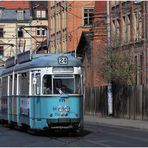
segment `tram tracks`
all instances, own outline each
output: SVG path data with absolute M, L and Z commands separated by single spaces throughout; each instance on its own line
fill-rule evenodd
M 52 132 L 44 134 L 44 132 L 42 136 L 47 137 L 49 138 L 49 142 L 54 141 L 56 141 L 56 143 L 60 143 L 60 147 L 61 145 L 62 147 L 70 145 L 83 139 L 83 137 L 85 137 L 88 133 L 89 135 L 89 132 L 85 130 L 81 131 L 80 133 L 78 132 L 71 132 L 73 131 L 69 132 L 59 132 L 55 131 L 57 132 Z
M 35 146 L 39 145 L 40 146 L 45 145 L 45 146 L 50 144 L 52 146 L 59 146 L 59 145 L 63 147 L 71 145 L 76 145 L 86 136 L 90 133 L 89 131 L 85 130 L 83 130 L 79 132 L 75 132 L 71 130 L 54 130 L 40 131 L 28 132 L 28 129 L 23 129 L 17 126 L 13 126 L 13 127 L 6 124 L 0 125 L 1 126 L 8 130 L 5 133 L 7 137 L 9 133 L 10 136 L 12 132 L 13 135 L 13 131 L 16 132 L 20 132 L 19 136 L 21 133 L 25 133 L 25 135 L 28 134 L 28 136 L 37 137 L 41 138 L 43 140 L 39 141 L 34 142 L 36 143 L 31 143 L 28 145 L 25 146 Z M 3 131 L 0 130 L 0 135 L 4 136 Z M 7 132 L 7 135 L 6 133 Z

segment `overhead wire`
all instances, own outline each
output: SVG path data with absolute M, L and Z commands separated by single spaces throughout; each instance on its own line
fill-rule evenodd
M 61 5 L 61 2 L 59 6 L 63 9 L 61 10 L 60 11 L 60 12 L 64 10 L 68 13 L 74 16 L 75 17 L 80 18 L 78 19 L 82 19 L 83 18 L 79 16 L 69 11 L 68 12 L 68 7 L 71 7 L 72 6 L 72 8 L 78 8 L 78 6 L 76 7 L 72 5 L 73 2 L 74 1 L 70 2 L 65 2 L 69 5 L 66 6 L 66 8 Z M 68 36 L 68 34 L 69 34 L 79 29 L 80 29 L 81 26 L 79 26 L 77 27 L 72 30 L 68 32 L 66 32 L 66 36 Z M 24 29 L 29 35 L 39 43 L 41 43 L 39 41 L 26 30 Z M 8 43 L 12 40 L 14 39 L 12 37 L 12 39 L 8 41 Z M 37 20 L 36 24 L 40 23 L 38 21 Z M 5 48 L 5 50 L 10 46 L 9 44 L 8 47 Z M 91 4 L 91 2 L 87 4 L 87 5 Z M 59 40 L 57 37 L 55 40 Z M 16 36 L 17 35 L 13 36 L 16 37 Z M 66 19 L 66 18 L 65 17 L 65 19 Z M 43 37 L 44 39 L 44 36 Z M 16 46 L 16 45 L 15 44 L 15 46 Z

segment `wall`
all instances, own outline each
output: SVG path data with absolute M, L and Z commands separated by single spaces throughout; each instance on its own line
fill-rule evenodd
M 88 27 L 84 27 L 83 24 L 83 12 L 84 14 L 83 9 L 85 7 L 94 7 L 95 2 L 91 1 L 93 2 L 87 1 L 76 1 L 72 2 L 68 2 L 72 5 L 70 10 L 69 11 L 68 13 L 67 11 L 67 19 L 68 21 L 66 22 L 67 30 L 67 51 L 72 51 L 76 50 L 77 47 L 79 42 L 82 31 L 88 31 L 90 30 L 92 26 Z
M 89 7 L 94 7 L 94 2 L 86 1 L 71 1 L 59 2 L 55 3 L 55 1 L 51 1 L 53 2 L 48 2 L 48 6 L 49 24 L 50 32 L 50 36 L 51 42 L 50 40 L 51 45 L 50 46 L 50 50 L 52 53 L 57 52 L 64 52 L 75 51 L 78 45 L 82 31 L 87 31 L 91 28 L 89 27 L 83 27 L 83 8 L 84 6 Z
M 147 38 L 147 33 L 146 28 L 147 28 L 146 24 L 147 24 L 145 20 L 147 18 L 145 14 L 147 13 L 145 7 L 147 8 L 146 6 L 147 2 L 141 1 L 137 2 L 133 1 L 120 2 L 116 3 L 112 0 L 110 3 L 111 10 L 110 8 L 111 19 L 110 17 L 111 33 L 111 47 L 116 50 L 113 51 L 116 52 L 121 52 L 119 53 L 125 52 L 129 55 L 130 59 L 130 62 L 140 67 L 140 70 L 137 71 L 136 76 L 136 80 L 135 80 L 137 85 L 142 84 L 147 84 L 148 80 L 147 75 L 147 56 L 147 43 L 143 41 Z
M 106 61 L 107 57 L 107 49 L 108 51 L 107 42 L 107 2 L 105 1 L 97 1 L 96 3 L 95 1 L 94 15 L 94 19 L 93 26 L 94 26 L 92 30 L 93 34 L 93 43 L 92 58 L 93 56 L 92 65 L 92 73 L 91 75 L 93 78 L 91 86 L 94 87 L 107 85 L 107 83 L 103 77 L 104 69 L 104 65 Z

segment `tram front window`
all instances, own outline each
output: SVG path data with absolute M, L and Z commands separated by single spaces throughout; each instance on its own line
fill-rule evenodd
M 63 94 L 61 93 L 66 94 L 74 94 L 74 79 L 70 78 L 69 79 L 63 78 L 58 78 L 60 79 L 55 79 L 53 80 L 54 88 L 53 86 L 54 90 L 54 94 Z
M 47 75 L 47 74 L 43 76 L 42 83 L 42 93 L 45 94 L 81 94 L 81 80 L 80 75 L 59 75 L 61 74 L 57 75 Z

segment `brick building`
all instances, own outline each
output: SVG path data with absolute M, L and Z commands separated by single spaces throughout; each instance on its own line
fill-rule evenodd
M 111 37 L 111 41 L 112 47 L 116 50 L 113 50 L 117 52 L 121 51 L 122 53 L 126 53 L 130 58 L 132 62 L 139 66 L 140 68 L 137 72 L 135 78 L 135 82 L 137 85 L 140 84 L 147 84 L 148 82 L 148 72 L 147 74 L 148 68 L 148 61 L 147 63 L 148 54 L 147 49 L 148 51 L 148 44 L 147 40 L 148 34 L 147 26 L 148 28 L 147 17 L 148 7 L 147 9 L 148 2 L 146 1 L 111 1 L 110 4 L 110 11 Z
M 92 26 L 92 20 L 94 5 L 95 2 L 93 1 L 49 1 L 48 4 L 48 11 L 49 17 L 48 15 L 49 20 L 50 38 L 50 50 L 52 53 L 59 52 L 67 52 L 76 51 L 80 38 L 82 31 L 89 31 L 89 30 Z
M 107 2 L 105 1 L 96 1 L 95 4 L 94 9 L 93 24 L 92 28 L 88 31 L 83 31 L 77 49 L 77 55 L 82 57 L 83 65 L 84 68 L 85 82 L 86 87 L 94 87 L 106 85 L 106 83 L 102 77 L 102 64 L 103 58 L 104 58 L 106 53 L 104 51 L 106 50 L 107 38 Z
M 107 47 L 107 13 L 107 1 L 96 1 L 95 4 L 94 15 L 93 28 L 92 33 L 93 31 L 93 43 L 92 58 L 93 56 L 92 64 L 91 66 L 93 67 L 92 74 L 93 75 L 92 86 L 102 86 L 107 84 L 107 82 L 103 79 L 102 75 L 104 70 L 103 71 L 104 66 L 103 63 L 106 59 L 107 53 L 106 51 L 108 50 Z

